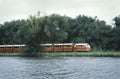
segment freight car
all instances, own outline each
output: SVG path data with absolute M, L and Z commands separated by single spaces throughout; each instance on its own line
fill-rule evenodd
M 87 43 L 75 43 L 77 44 L 71 43 L 55 43 L 53 44 L 41 44 L 42 47 L 44 52 L 72 52 L 73 51 L 77 52 L 82 51 L 90 51 L 91 49 L 90 45 Z M 0 52 L 5 52 L 3 53 L 8 52 L 6 53 L 13 52 L 17 52 L 15 53 L 20 52 L 21 52 L 22 48 L 26 47 L 24 46 L 26 45 L 0 45 Z

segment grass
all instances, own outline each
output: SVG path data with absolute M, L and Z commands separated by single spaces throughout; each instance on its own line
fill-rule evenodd
M 100 52 L 48 52 L 42 53 L 38 56 L 42 55 L 44 57 L 58 57 L 71 56 L 85 57 L 120 57 L 120 52 L 104 52 L 98 51 Z M 4 56 L 15 57 L 21 56 L 20 53 L 0 53 L 0 56 Z
M 46 56 L 50 57 L 63 56 L 73 56 L 86 57 L 120 57 L 120 52 L 53 52 L 49 53 L 42 53 L 42 56 L 45 56 L 46 58 Z
M 4 56 L 7 57 L 5 56 L 12 57 L 16 57 L 20 56 L 20 53 L 0 53 L 0 56 Z

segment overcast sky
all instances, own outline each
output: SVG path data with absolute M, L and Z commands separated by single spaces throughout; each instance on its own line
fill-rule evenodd
M 108 23 L 106 24 L 111 24 L 113 18 L 119 15 L 120 13 L 120 0 L 0 0 L 0 23 L 5 23 L 3 22 L 19 19 L 26 19 L 29 15 L 33 15 L 37 13 L 39 11 L 41 11 L 43 15 L 44 14 L 48 15 L 53 13 L 57 13 L 61 15 L 66 15 L 71 17 L 75 17 L 79 15 L 79 14 L 84 15 L 82 14 L 89 16 L 95 17 L 96 15 L 100 20 L 104 20 Z

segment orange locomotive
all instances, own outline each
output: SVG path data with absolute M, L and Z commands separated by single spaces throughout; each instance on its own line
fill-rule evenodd
M 75 43 L 77 44 L 71 43 L 57 43 L 53 44 L 41 44 L 42 47 L 44 52 L 68 52 L 72 51 L 70 52 L 74 51 L 78 52 L 77 51 L 79 52 L 80 51 L 90 51 L 91 49 L 90 45 L 87 43 Z M 24 45 L 0 45 L 0 52 L 4 52 L 5 54 L 5 52 L 9 53 L 10 52 L 15 52 L 18 53 L 16 52 L 21 52 L 21 48 L 24 48 L 26 46 Z

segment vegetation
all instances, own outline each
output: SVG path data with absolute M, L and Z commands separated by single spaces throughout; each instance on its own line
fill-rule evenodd
M 39 11 L 38 14 L 33 16 L 28 16 L 30 17 L 26 20 L 14 20 L 10 22 L 5 22 L 4 24 L 0 24 L 0 37 L 3 37 L 0 39 L 0 43 L 1 45 L 8 44 L 25 44 L 27 45 L 25 49 L 23 49 L 23 54 L 26 55 L 33 55 L 35 56 L 39 54 L 39 52 L 43 52 L 40 50 L 42 49 L 39 45 L 42 43 L 70 43 L 86 42 L 90 44 L 92 49 L 93 50 L 116 51 L 120 51 L 120 29 L 120 16 L 116 16 L 113 20 L 115 23 L 113 28 L 111 25 L 107 25 L 105 21 L 102 21 L 100 20 L 96 17 L 92 17 L 81 15 L 80 15 L 75 18 L 68 17 L 66 16 L 62 16 L 58 14 L 54 14 L 46 16 L 41 16 Z
M 59 56 L 57 57 L 63 56 L 61 57 L 66 56 L 73 56 L 77 57 L 75 56 L 82 57 L 120 57 L 120 52 L 54 52 L 56 53 L 52 52 L 50 53 L 42 53 L 42 56 L 45 57 L 55 57 Z
M 0 53 L 0 56 L 7 56 L 12 57 L 21 56 L 20 53 Z
M 43 55 L 41 56 L 43 57 L 65 57 L 63 56 L 68 57 L 72 57 L 70 56 L 79 57 L 120 57 L 120 52 L 106 52 L 100 51 L 102 52 L 98 51 L 100 52 L 52 52 L 46 53 L 48 52 L 44 53 L 40 53 L 36 55 L 39 56 Z M 21 55 L 20 53 L 19 53 L 0 53 L 0 56 L 10 56 L 8 57 L 12 56 L 10 57 L 15 57 L 18 56 L 16 57 L 21 56 Z M 35 54 L 31 55 L 31 57 L 35 56 L 33 55 Z M 23 56 L 24 56 L 26 55 L 22 55 Z

